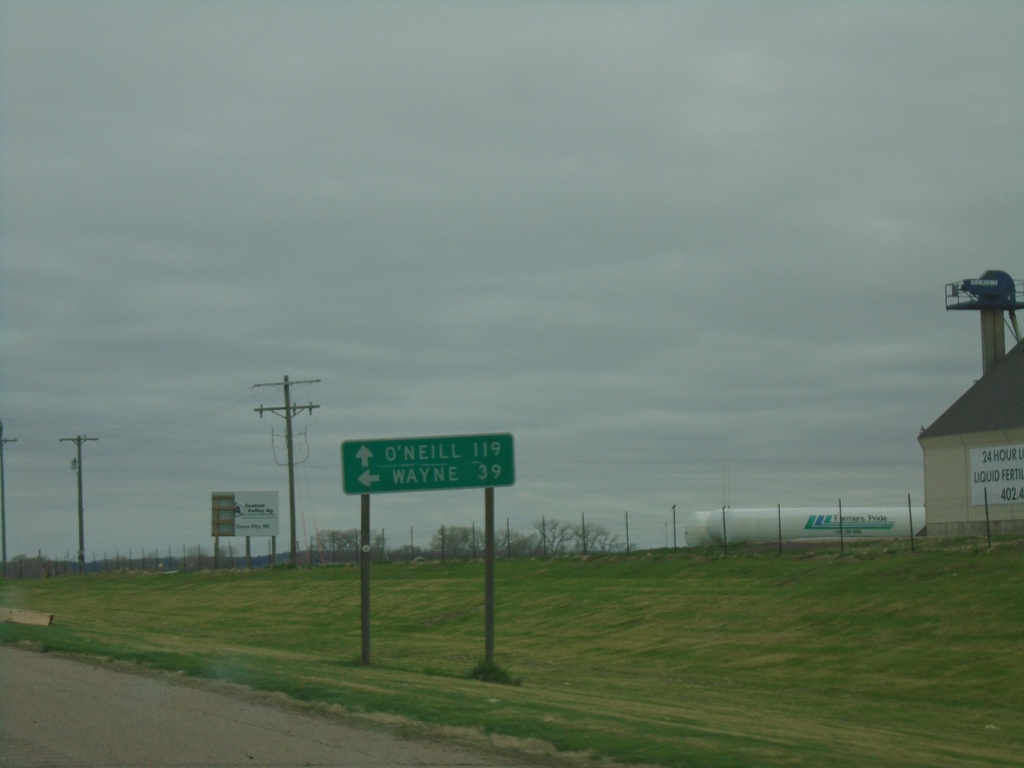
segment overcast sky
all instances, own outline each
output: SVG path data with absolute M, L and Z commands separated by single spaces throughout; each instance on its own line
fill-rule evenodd
M 873 505 L 923 500 L 922 456 L 916 437 L 982 374 L 978 316 L 944 310 L 944 285 L 996 267 L 1024 279 L 1024 3 L 1016 2 L 485 2 L 0 2 L 0 409 L 5 445 L 8 554 L 75 555 L 78 532 L 73 436 L 99 438 L 83 445 L 86 554 L 210 542 L 210 493 L 219 490 L 278 490 L 287 499 L 282 419 L 254 408 L 283 405 L 283 389 L 255 384 L 320 379 L 292 389 L 293 401 L 321 406 L 296 417 L 299 532 L 359 526 L 359 498 L 342 494 L 339 446 L 346 439 L 508 431 L 515 436 L 517 483 L 496 493 L 496 516 L 526 526 L 539 518 L 619 520 L 625 511 L 662 531 L 671 512 L 732 506 Z M 483 493 L 466 491 L 374 496 L 373 525 L 396 537 L 483 520 Z

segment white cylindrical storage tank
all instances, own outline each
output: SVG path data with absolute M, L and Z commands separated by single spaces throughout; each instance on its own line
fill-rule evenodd
M 804 508 L 728 508 L 715 511 L 699 511 L 690 513 L 684 522 L 684 540 L 687 546 L 712 546 L 727 543 L 741 543 L 844 538 L 852 539 L 909 538 L 912 519 L 915 536 L 920 534 L 926 524 L 924 507 L 860 507 L 842 508 L 815 508 Z

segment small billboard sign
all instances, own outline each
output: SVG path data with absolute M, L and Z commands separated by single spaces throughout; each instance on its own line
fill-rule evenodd
M 270 537 L 278 535 L 278 523 L 279 493 L 275 491 L 259 491 L 239 492 L 213 492 L 212 497 L 212 536 L 225 536 Z

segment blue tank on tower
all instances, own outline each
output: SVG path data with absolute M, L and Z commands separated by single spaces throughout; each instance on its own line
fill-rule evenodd
M 1010 328 L 1016 343 L 1020 342 L 1021 337 L 1016 317 L 1016 309 L 1024 309 L 1024 282 L 1013 280 L 1007 272 L 999 270 L 986 270 L 980 278 L 963 280 L 946 284 L 946 310 L 975 310 L 980 312 L 983 362 L 983 373 L 987 371 L 1005 356 L 1004 312 L 1008 314 Z
M 987 270 L 980 278 L 968 279 L 946 285 L 946 309 L 975 309 L 989 308 L 1009 311 L 1024 308 L 1024 301 L 1017 299 L 1019 291 L 1017 285 L 1007 272 L 999 270 Z

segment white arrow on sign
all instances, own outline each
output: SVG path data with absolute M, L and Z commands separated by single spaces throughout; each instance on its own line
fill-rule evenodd
M 376 474 L 371 474 L 368 469 L 362 473 L 358 478 L 360 482 L 364 485 L 368 487 L 374 482 L 380 479 L 380 476 Z
M 373 455 L 372 451 L 364 445 L 359 450 L 356 454 L 356 458 L 360 459 L 363 468 L 366 469 L 369 463 L 369 460 Z

